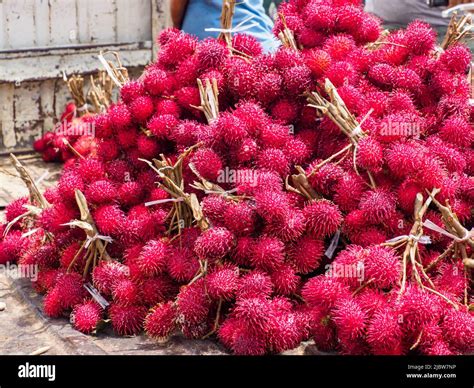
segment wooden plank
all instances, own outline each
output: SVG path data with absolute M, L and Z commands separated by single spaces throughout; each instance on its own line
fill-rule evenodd
M 49 0 L 50 8 L 50 45 L 54 46 L 59 45 L 64 45 L 78 42 L 77 35 L 78 35 L 77 28 L 77 20 L 75 0 Z
M 132 2 L 128 0 L 116 0 L 117 6 L 117 42 L 134 42 L 149 41 L 153 40 L 150 14 L 151 8 L 151 0 L 136 0 Z
M 35 46 L 45 46 L 49 45 L 50 41 L 50 34 L 49 21 L 50 17 L 49 13 L 50 11 L 49 4 L 48 0 L 35 0 L 34 16 L 35 22 Z
M 40 112 L 42 120 L 43 120 L 42 131 L 43 134 L 48 131 L 52 130 L 54 127 L 54 123 L 56 119 L 55 106 L 55 80 L 47 80 L 40 83 Z
M 0 207 L 4 207 L 15 199 L 28 195 L 28 191 L 24 183 L 17 175 L 16 171 L 10 162 L 8 156 L 0 156 Z M 57 182 L 62 166 L 61 164 L 45 163 L 37 156 L 26 158 L 19 156 L 17 156 L 30 173 L 35 180 L 43 176 L 47 172 L 47 176 L 38 184 L 40 191 L 44 192 L 47 188 L 52 186 Z
M 40 82 L 26 82 L 15 88 L 14 99 L 15 125 L 16 141 L 17 141 L 16 148 L 28 148 L 34 140 L 40 137 L 42 133 L 42 119 L 40 109 Z
M 0 149 L 11 149 L 16 146 L 17 142 L 16 140 L 14 114 L 14 90 L 15 88 L 13 84 L 0 84 L 0 124 L 1 130 L 0 134 L 2 139 L 2 141 L 0 145 Z
M 151 42 L 116 46 L 109 46 L 101 48 L 92 47 L 87 49 L 77 50 L 70 49 L 64 50 L 53 50 L 47 51 L 12 54 L 8 56 L 4 55 L 0 59 L 0 82 L 8 82 L 49 79 L 54 78 L 61 77 L 64 69 L 68 74 L 75 73 L 85 73 L 96 72 L 100 65 L 97 56 L 98 52 L 102 49 L 108 49 L 119 52 L 124 66 L 131 67 L 144 66 L 150 62 L 151 58 Z
M 3 1 L 0 1 L 0 50 L 6 48 L 5 26 L 5 20 L 6 16 L 4 10 L 4 6 Z
M 5 16 L 6 44 L 6 48 L 13 48 L 30 47 L 34 46 L 35 42 L 34 4 L 32 0 L 3 0 L 4 5 L 3 9 Z
M 75 4 L 77 16 L 77 23 L 78 39 L 79 43 L 91 43 L 91 36 L 89 26 L 89 5 L 88 7 L 89 0 L 75 0 Z
M 153 60 L 155 60 L 157 56 L 158 49 L 159 49 L 156 38 L 162 30 L 171 26 L 172 25 L 171 20 L 169 1 L 165 0 L 152 0 L 151 5 L 152 24 Z
M 87 2 L 88 12 L 88 21 L 90 33 L 90 42 L 116 42 L 116 7 L 115 0 L 102 0 L 98 1 L 91 1 Z

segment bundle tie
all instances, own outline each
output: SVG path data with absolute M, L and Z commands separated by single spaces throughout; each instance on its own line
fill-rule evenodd
M 233 34 L 245 31 L 249 29 L 259 25 L 256 21 L 250 24 L 246 25 L 243 25 L 253 19 L 256 16 L 252 15 L 245 19 L 234 27 L 229 29 L 217 28 L 205 28 L 205 32 L 210 32 L 229 33 Z
M 89 293 L 96 302 L 104 309 L 108 307 L 109 306 L 109 302 L 101 295 L 95 287 L 93 287 L 91 283 L 86 283 L 85 282 L 84 287 Z
M 87 111 L 91 108 L 93 107 L 90 104 L 86 103 L 80 107 L 76 108 L 77 111 L 82 112 Z
M 101 240 L 107 243 L 112 243 L 113 241 L 113 239 L 109 236 L 107 236 L 101 235 L 97 233 L 93 236 L 87 236 L 85 247 L 87 249 L 94 241 Z
M 433 222 L 428 219 L 424 221 L 423 225 L 427 228 L 433 231 L 435 231 L 441 234 L 454 240 L 455 242 L 460 243 L 466 242 L 470 239 L 474 237 L 474 228 L 469 231 L 466 230 L 465 236 L 461 238 L 449 232 L 441 227 L 437 225 Z
M 330 259 L 332 258 L 338 246 L 341 233 L 341 231 L 339 230 L 337 230 L 332 239 L 324 255 Z
M 177 198 L 171 198 L 159 200 L 151 201 L 145 203 L 146 208 L 147 207 L 171 202 L 176 203 L 185 201 L 183 197 L 179 197 Z
M 412 240 L 416 242 L 424 245 L 428 245 L 432 243 L 431 238 L 428 236 L 424 235 L 418 236 L 411 234 L 409 235 L 402 235 L 391 239 L 385 242 L 388 243 L 396 243 L 405 240 L 405 239 Z

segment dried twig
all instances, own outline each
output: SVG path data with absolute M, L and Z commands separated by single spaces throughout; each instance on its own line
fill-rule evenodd
M 205 86 L 199 78 L 197 81 L 200 94 L 201 104 L 199 107 L 195 106 L 191 106 L 203 112 L 209 124 L 216 120 L 219 115 L 219 104 L 218 97 L 219 93 L 216 79 L 211 80 L 207 79 L 205 81 Z
M 441 49 L 445 50 L 464 40 L 472 39 L 472 34 L 471 29 L 473 26 L 472 15 L 468 14 L 460 16 L 456 13 L 452 16 L 444 39 L 441 45 Z

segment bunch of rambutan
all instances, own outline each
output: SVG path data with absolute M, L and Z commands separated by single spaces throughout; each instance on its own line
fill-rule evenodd
M 35 288 L 45 295 L 44 312 L 51 317 L 70 315 L 75 328 L 89 335 L 102 327 L 108 318 L 117 335 L 136 335 L 144 330 L 150 337 L 164 339 L 181 332 L 186 338 L 217 338 L 235 354 L 259 355 L 284 352 L 311 338 L 321 351 L 354 354 L 461 354 L 474 352 L 474 317 L 468 308 L 472 300 L 472 269 L 462 263 L 473 254 L 470 235 L 456 239 L 426 228 L 423 236 L 413 236 L 415 203 L 437 189 L 438 204 L 449 204 L 458 223 L 468 231 L 473 227 L 474 189 L 474 134 L 466 73 L 470 60 L 470 51 L 459 43 L 441 53 L 436 47 L 436 36 L 426 23 L 414 22 L 406 29 L 382 35 L 379 20 L 363 11 L 360 0 L 290 0 L 279 8 L 287 23 L 277 21 L 274 32 L 291 29 L 299 49 L 284 46 L 267 55 L 255 39 L 246 35 L 234 35 L 231 49 L 226 42 L 216 39 L 199 40 L 172 28 L 159 34 L 159 55 L 139 79 L 126 83 L 120 90 L 121 99 L 105 113 L 90 118 L 95 129 L 97 149 L 90 155 L 67 162 L 57 186 L 44 193 L 45 202 L 31 213 L 26 197 L 8 205 L 0 247 L 0 264 L 10 260 L 41 269 Z M 306 92 L 322 92 L 328 78 L 360 126 L 349 139 L 340 126 L 307 105 Z M 210 117 L 198 109 L 205 97 L 196 80 L 214 79 L 218 93 Z M 77 191 L 84 193 L 92 229 L 84 231 L 74 220 L 81 218 Z M 447 221 L 432 202 L 424 217 L 443 229 Z M 407 240 L 417 244 L 418 255 L 407 265 L 400 242 Z
M 95 145 L 93 121 L 93 114 L 78 115 L 76 104 L 72 102 L 67 104 L 61 116 L 60 120 L 52 131 L 47 132 L 40 138 L 35 141 L 33 145 L 34 150 L 42 155 L 42 159 L 46 162 L 66 162 L 79 156 L 85 157 L 95 153 Z

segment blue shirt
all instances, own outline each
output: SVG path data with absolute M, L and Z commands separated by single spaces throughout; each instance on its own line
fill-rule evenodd
M 278 48 L 279 42 L 274 36 L 272 32 L 273 23 L 269 16 L 265 12 L 263 5 L 263 0 L 242 0 L 236 3 L 233 25 L 234 28 L 243 21 L 252 16 L 252 19 L 244 24 L 258 23 L 257 25 L 249 29 L 242 32 L 253 36 L 261 42 L 266 52 L 273 52 Z M 220 28 L 220 20 L 222 8 L 222 0 L 189 0 L 188 5 L 181 30 L 196 36 L 200 39 L 211 37 L 217 37 L 220 32 L 209 32 L 204 30 L 207 28 Z

